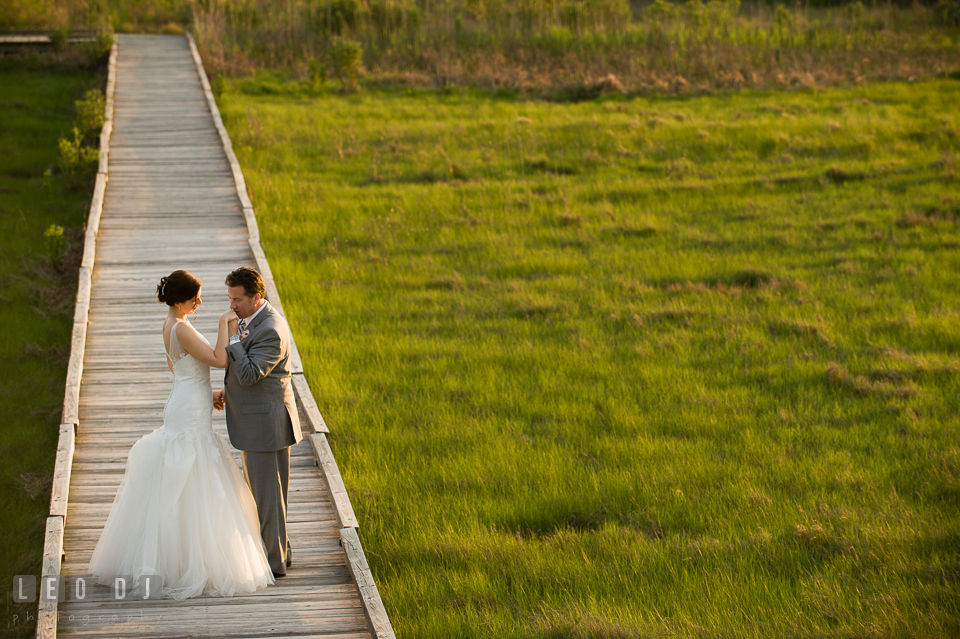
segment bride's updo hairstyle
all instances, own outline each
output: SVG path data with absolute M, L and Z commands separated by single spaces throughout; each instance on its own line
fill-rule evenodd
M 197 277 L 184 270 L 177 270 L 166 277 L 162 277 L 157 287 L 157 298 L 159 302 L 164 303 L 171 307 L 190 300 L 194 298 L 200 290 L 202 283 Z

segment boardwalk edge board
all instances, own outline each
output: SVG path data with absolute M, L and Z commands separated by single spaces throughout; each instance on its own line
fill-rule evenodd
M 64 524 L 63 518 L 58 516 L 47 517 L 45 532 L 42 571 L 43 576 L 60 575 L 62 557 Z M 57 626 L 57 597 L 50 598 L 46 597 L 47 591 L 41 579 L 41 595 L 38 605 L 37 625 L 36 638 L 55 639 Z
M 348 558 L 348 566 L 359 590 L 365 616 L 375 637 L 395 639 L 395 635 L 372 575 L 355 528 L 343 528 L 341 532 L 342 545 Z
M 105 117 L 100 136 L 100 156 L 97 177 L 86 226 L 83 255 L 79 275 L 70 353 L 56 460 L 51 491 L 50 513 L 46 526 L 41 576 L 60 576 L 63 556 L 63 542 L 76 433 L 78 427 L 79 395 L 85 348 L 95 250 L 106 186 L 110 139 L 113 127 L 113 106 L 116 83 L 116 66 L 119 46 L 115 41 L 110 51 L 105 99 Z M 41 579 L 41 596 L 38 607 L 36 639 L 55 639 L 57 630 L 57 599 L 47 600 Z
M 65 525 L 70 480 L 72 468 L 72 461 L 75 450 L 75 428 L 73 423 L 61 424 L 59 437 L 55 470 L 53 480 L 50 510 L 50 515 L 61 518 Z
M 356 529 L 358 524 L 344 484 L 340 475 L 334 456 L 324 433 L 314 433 L 308 436 L 315 455 L 327 480 L 327 486 L 331 502 L 341 531 L 345 529 Z
M 364 613 L 374 637 L 378 639 L 395 639 L 395 635 L 365 557 L 358 535 L 358 524 L 343 481 L 326 437 L 329 432 L 303 374 L 303 368 L 292 332 L 288 330 L 291 341 L 291 366 L 295 395 L 311 432 L 309 436 L 316 460 L 323 474 L 340 529 L 341 544 L 346 554 L 348 567 L 360 595 Z M 232 143 L 224 125 L 192 33 L 187 32 L 186 37 L 215 126 L 220 136 L 233 176 L 248 232 L 249 243 L 255 257 L 257 269 L 264 278 L 268 299 L 286 321 L 276 284 L 260 242 L 259 230 L 253 206 L 248 195 L 242 171 L 232 147 Z

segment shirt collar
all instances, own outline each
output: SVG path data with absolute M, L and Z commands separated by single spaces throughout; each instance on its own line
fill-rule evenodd
M 253 320 L 267 305 L 265 300 L 258 309 L 252 315 L 247 318 L 245 318 L 246 326 L 250 326 L 250 325 Z

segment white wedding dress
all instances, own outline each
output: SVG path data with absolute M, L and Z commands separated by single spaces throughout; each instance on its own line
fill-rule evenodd
M 113 575 L 131 575 L 138 586 L 142 575 L 163 576 L 163 597 L 180 600 L 202 594 L 226 596 L 252 593 L 275 582 L 260 535 L 256 503 L 223 438 L 211 429 L 212 399 L 210 367 L 187 353 L 177 339 L 178 322 L 171 328 L 169 356 L 173 364 L 174 384 L 164 410 L 164 425 L 139 440 L 130 450 L 125 474 L 90 562 L 90 573 L 105 586 Z

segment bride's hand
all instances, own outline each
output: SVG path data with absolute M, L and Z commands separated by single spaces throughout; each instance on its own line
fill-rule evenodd
M 235 312 L 231 309 L 223 313 L 220 317 L 220 321 L 223 322 L 225 321 L 227 324 L 228 331 L 235 332 L 238 330 L 238 325 L 239 319 Z

